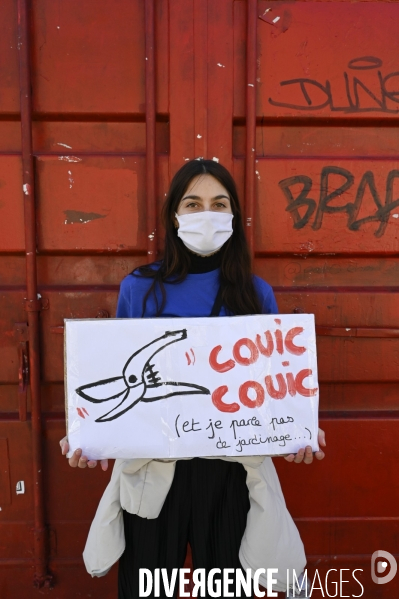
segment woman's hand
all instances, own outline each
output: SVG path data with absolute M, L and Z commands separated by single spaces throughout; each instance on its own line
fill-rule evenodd
M 315 456 L 317 460 L 321 460 L 325 457 L 325 453 L 321 450 L 318 451 L 313 454 L 311 446 L 306 446 L 308 447 L 300 449 L 296 455 L 292 454 L 285 456 L 285 458 L 288 462 L 292 462 L 299 463 L 303 462 L 306 464 L 311 464 Z M 319 428 L 318 431 L 318 440 L 319 446 L 326 447 L 325 435 L 324 431 Z
M 82 449 L 77 449 L 69 460 L 69 466 L 74 467 L 85 468 L 86 466 L 90 468 L 94 468 L 97 464 L 97 460 L 88 460 L 88 458 L 82 455 Z M 65 437 L 59 441 L 60 444 L 62 455 L 66 455 L 69 450 L 69 445 L 67 437 Z M 107 458 L 100 461 L 102 470 L 106 471 L 108 467 L 108 462 Z

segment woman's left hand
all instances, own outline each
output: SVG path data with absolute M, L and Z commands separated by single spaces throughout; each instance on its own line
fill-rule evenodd
M 321 460 L 325 457 L 325 453 L 321 449 L 313 454 L 311 446 L 308 446 L 299 450 L 296 455 L 292 454 L 285 456 L 285 460 L 289 462 L 293 462 L 298 463 L 304 462 L 306 464 L 312 463 L 314 456 L 317 460 Z M 324 431 L 319 428 L 318 431 L 318 440 L 319 446 L 326 447 L 325 435 Z

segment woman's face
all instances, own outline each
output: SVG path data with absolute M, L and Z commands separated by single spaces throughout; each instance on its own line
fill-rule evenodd
M 177 208 L 177 215 L 189 214 L 204 211 L 224 212 L 232 214 L 231 204 L 228 192 L 222 184 L 210 174 L 205 174 L 196 176 L 192 179 Z

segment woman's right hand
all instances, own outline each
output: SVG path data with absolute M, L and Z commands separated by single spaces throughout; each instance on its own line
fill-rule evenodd
M 85 456 L 82 455 L 82 449 L 77 449 L 69 460 L 69 466 L 74 467 L 85 468 L 86 466 L 89 468 L 95 468 L 97 464 L 97 460 L 90 460 Z M 59 443 L 62 451 L 62 455 L 66 455 L 69 450 L 69 445 L 67 437 L 64 437 Z M 105 471 L 108 469 L 108 459 L 104 459 L 100 461 L 102 470 Z

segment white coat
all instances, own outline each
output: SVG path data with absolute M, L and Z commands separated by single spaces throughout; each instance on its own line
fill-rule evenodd
M 111 479 L 101 499 L 89 533 L 83 555 L 87 571 L 93 576 L 104 576 L 125 550 L 125 543 L 122 510 L 149 519 L 156 518 L 160 512 L 173 480 L 176 461 L 144 459 L 118 460 L 115 463 Z M 292 569 L 299 576 L 306 564 L 304 549 L 299 533 L 286 507 L 284 498 L 274 465 L 270 457 L 254 456 L 253 457 L 221 458 L 242 463 L 247 473 L 247 481 L 250 503 L 246 526 L 239 552 L 239 558 L 243 569 L 251 568 L 252 572 L 260 568 L 278 568 L 278 574 L 272 574 L 277 581 L 272 590 L 286 591 L 287 569 L 292 581 Z M 259 581 L 262 586 L 267 587 L 266 575 L 261 575 Z

